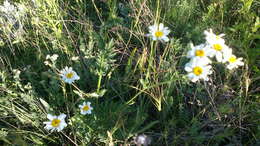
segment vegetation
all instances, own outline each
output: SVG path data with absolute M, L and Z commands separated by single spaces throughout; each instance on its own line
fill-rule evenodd
M 149 143 L 155 145 L 260 145 L 259 106 L 260 84 L 260 2 L 256 0 L 133 0 L 126 1 L 118 0 L 13 0 L 9 0 L 11 6 L 7 9 L 3 9 L 4 1 L 0 1 L 0 37 L 0 145 L 137 145 Z M 217 34 L 225 33 L 224 39 L 227 45 L 232 48 L 234 54 L 243 58 L 244 66 L 230 71 L 223 64 L 213 61 L 212 66 L 213 70 L 209 81 L 201 81 L 194 83 L 187 78 L 187 73 L 184 68 L 189 59 L 185 57 L 190 48 L 189 43 L 197 45 L 205 42 L 204 30 L 211 29 Z M 161 22 L 170 29 L 169 42 L 154 41 L 146 35 L 150 32 L 148 27 Z M 65 119 L 67 126 L 60 132 L 51 132 L 46 130 L 43 122 L 48 121 L 47 114 L 58 115 L 62 113 L 67 115 Z M 67 66 L 73 68 L 80 78 L 72 84 L 68 84 L 61 79 L 59 72 Z M 93 109 L 91 114 L 82 115 L 79 106 L 84 102 L 90 102 Z

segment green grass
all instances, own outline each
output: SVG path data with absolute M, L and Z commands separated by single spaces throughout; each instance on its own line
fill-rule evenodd
M 0 59 L 0 145 L 132 145 L 136 145 L 135 138 L 139 135 L 146 134 L 151 140 L 151 145 L 260 145 L 259 109 L 260 49 L 260 2 L 256 0 L 163 0 L 159 1 L 149 0 L 130 1 L 116 0 L 74 0 L 70 1 L 50 0 L 35 0 L 35 2 L 24 0 L 9 1 L 13 4 L 23 4 L 25 9 L 25 15 L 15 19 L 23 26 L 24 32 L 21 37 L 14 37 L 4 28 L 5 16 L 0 12 L 1 23 L 0 34 L 1 40 Z M 226 44 L 232 48 L 235 55 L 244 58 L 245 65 L 233 71 L 227 70 L 222 64 L 213 63 L 214 72 L 209 82 L 191 83 L 186 76 L 184 65 L 189 61 L 186 57 L 190 41 L 197 45 L 205 42 L 203 31 L 211 27 L 216 34 L 224 33 Z M 156 22 L 163 22 L 171 31 L 170 35 L 171 40 L 167 43 L 153 41 L 145 36 L 148 32 L 148 27 Z M 61 132 L 50 133 L 44 128 L 48 113 L 56 115 L 65 113 L 68 126 Z M 58 72 L 66 66 L 71 66 L 81 78 L 72 85 L 66 84 L 60 80 Z M 90 101 L 94 109 L 92 115 L 81 115 L 78 106 L 84 101 Z M 48 65 L 43 64 L 48 54 L 59 54 L 58 59 Z M 18 26 L 10 26 L 12 33 L 17 32 Z

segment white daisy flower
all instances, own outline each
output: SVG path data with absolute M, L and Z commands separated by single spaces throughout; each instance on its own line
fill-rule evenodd
M 238 58 L 234 55 L 232 54 L 232 50 L 230 49 L 224 56 L 223 63 L 228 63 L 227 66 L 228 69 L 231 70 L 235 68 L 239 68 L 237 67 L 242 66 L 244 65 L 243 58 Z
M 227 45 L 225 45 L 225 41 L 222 37 L 225 35 L 223 34 L 217 35 L 212 32 L 212 29 L 209 30 L 211 31 L 204 31 L 205 36 L 206 34 L 206 39 L 207 43 L 210 47 L 211 49 L 209 50 L 211 50 L 209 54 L 210 58 L 211 57 L 215 56 L 218 62 L 222 62 L 223 60 L 223 54 L 225 54 L 228 49 L 229 49 Z
M 79 80 L 80 78 L 75 71 L 73 71 L 72 67 L 68 67 L 66 66 L 62 71 L 61 69 L 61 74 L 60 74 L 62 78 L 63 81 L 67 83 L 72 84 L 75 80 Z
M 79 105 L 80 111 L 80 112 L 82 115 L 91 114 L 91 110 L 94 110 L 92 109 L 94 108 L 89 105 L 92 103 L 88 102 L 87 103 L 85 102 L 84 101 L 82 105 Z
M 55 130 L 59 132 L 64 129 L 67 125 L 65 121 L 66 116 L 65 114 L 61 114 L 58 116 L 54 116 L 50 114 L 48 114 L 47 117 L 50 121 L 44 122 L 43 123 L 47 125 L 44 128 L 51 131 L 51 132 L 55 131 Z
M 191 49 L 192 50 L 188 51 L 187 56 L 189 58 L 199 58 L 203 60 L 208 63 L 211 63 L 211 60 L 207 57 L 209 56 L 211 51 L 210 50 L 209 46 L 205 44 L 202 44 L 195 46 L 191 43 L 190 46 L 191 44 Z
M 206 80 L 204 81 L 208 81 L 209 80 L 208 75 L 210 75 L 212 73 L 211 68 L 211 66 L 207 64 L 208 63 L 203 60 L 199 58 L 193 58 L 192 60 L 185 65 L 185 69 L 188 73 L 188 75 L 187 75 L 189 79 L 193 82 L 195 82 L 201 79 Z
M 170 29 L 169 31 L 168 27 L 164 27 L 164 26 L 161 22 L 158 26 L 158 24 L 154 24 L 153 26 L 149 26 L 149 33 L 150 34 L 146 35 L 152 37 L 153 40 L 158 40 L 168 42 L 169 40 L 170 39 L 166 36 L 170 33 Z
M 211 57 L 215 56 L 217 61 L 220 62 L 224 61 L 223 60 L 223 58 L 226 53 L 227 52 L 229 51 L 229 47 L 223 43 L 216 42 L 212 44 L 208 44 L 210 48 L 210 51 L 209 56 Z
M 206 41 L 211 44 L 212 44 L 216 42 L 221 43 L 225 43 L 225 41 L 222 37 L 226 35 L 224 34 L 217 35 L 213 33 L 212 29 L 209 29 L 209 31 L 206 31 L 205 29 L 204 33 L 206 36 Z

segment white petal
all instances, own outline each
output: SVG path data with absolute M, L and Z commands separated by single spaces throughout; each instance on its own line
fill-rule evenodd
M 54 119 L 58 117 L 56 116 L 54 116 L 50 114 L 47 114 L 47 118 L 52 121 Z
M 240 61 L 237 63 L 239 66 L 243 66 L 244 64 L 244 63 Z
M 144 35 L 147 37 L 151 37 L 153 35 L 149 33 L 149 34 Z
M 64 121 L 60 123 L 59 128 L 60 126 L 63 130 L 66 126 L 67 128 L 67 125 L 65 121 Z
M 195 54 L 193 50 L 191 50 L 187 52 L 187 58 L 190 58 L 195 56 Z
M 75 77 L 75 80 L 79 80 L 81 78 L 75 73 L 74 77 L 75 75 L 74 79 Z
M 47 125 L 45 126 L 50 125 L 51 125 L 51 122 L 49 121 L 45 122 L 42 123 Z
M 156 30 L 156 26 L 154 25 L 152 26 L 147 27 L 149 28 L 149 31 L 155 31 Z
M 216 58 L 216 59 L 218 62 L 222 62 L 222 53 L 218 52 L 217 51 Z
M 83 115 L 86 115 L 87 114 L 86 111 L 82 110 L 81 111 L 80 113 Z
M 221 38 L 225 36 L 226 35 L 222 33 L 223 34 L 217 35 Z
M 208 64 L 212 63 L 212 62 L 209 58 L 205 57 L 205 62 Z
M 167 35 L 170 33 L 170 30 L 166 29 L 164 29 L 163 32 L 166 36 Z
M 153 36 L 152 38 L 154 41 L 157 40 L 157 37 Z
M 164 26 L 161 22 L 159 25 L 159 30 L 163 30 Z
M 57 132 L 58 132 L 62 131 L 63 127 L 57 127 Z
M 191 81 L 195 83 L 196 82 L 200 79 L 198 77 L 194 77 Z
M 207 76 L 203 78 L 205 81 L 208 81 L 209 79 Z
M 62 113 L 62 115 L 61 113 L 58 117 L 58 119 L 63 120 L 66 118 L 66 115 Z
M 162 39 L 163 40 L 166 42 L 170 41 L 168 40 L 170 39 L 166 36 L 163 36 Z
M 204 33 L 204 35 L 208 36 L 209 34 L 209 32 L 205 30 Z
M 214 51 L 214 50 L 210 48 L 209 52 L 208 53 L 209 58 L 210 57 L 214 57 L 216 55 L 216 51 Z
M 51 130 L 53 127 L 49 125 L 46 125 L 44 128 L 44 129 L 49 130 Z
M 193 70 L 192 67 L 191 68 L 189 64 L 187 65 L 186 63 L 185 69 L 184 67 L 185 71 L 190 72 Z
M 188 75 L 187 75 L 190 80 L 191 80 L 196 77 L 195 76 L 193 73 L 192 73 L 188 73 Z
M 231 70 L 235 67 L 233 65 L 229 64 L 228 66 L 227 64 L 227 68 L 230 70 Z

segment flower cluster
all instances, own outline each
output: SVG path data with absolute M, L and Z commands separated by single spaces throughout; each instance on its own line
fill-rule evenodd
M 46 126 L 44 128 L 51 131 L 51 132 L 55 131 L 59 132 L 64 129 L 67 125 L 65 121 L 66 115 L 62 113 L 58 116 L 53 115 L 49 114 L 47 114 L 47 119 L 48 117 L 49 121 L 43 122 Z M 91 114 L 91 113 L 93 109 L 94 108 L 89 105 L 92 103 L 88 102 L 83 102 L 82 106 L 81 104 L 80 106 L 79 104 L 80 112 L 82 115 Z
M 232 49 L 228 47 L 225 43 L 225 41 L 222 37 L 225 35 L 223 34 L 217 35 L 213 33 L 212 29 L 209 30 L 204 32 L 205 35 L 206 43 L 195 46 L 191 43 L 191 50 L 187 52 L 187 57 L 191 59 L 185 66 L 185 69 L 188 73 L 188 78 L 193 82 L 195 82 L 201 79 L 207 81 L 209 80 L 208 76 L 213 73 L 212 72 L 212 68 L 210 64 L 212 63 L 211 59 L 209 58 L 215 57 L 217 61 L 226 64 L 228 69 L 232 70 L 233 69 L 243 65 L 242 58 L 238 58 L 234 55 L 232 53 Z
M 187 57 L 190 58 L 190 62 L 185 65 L 185 69 L 188 73 L 188 77 L 192 82 L 196 82 L 202 79 L 202 80 L 209 81 L 209 75 L 212 74 L 212 68 L 211 64 L 212 62 L 211 58 L 215 57 L 218 62 L 225 63 L 230 70 L 239 66 L 243 66 L 242 58 L 238 58 L 232 54 L 232 49 L 227 46 L 223 38 L 224 34 L 217 35 L 213 33 L 211 29 L 203 33 L 206 35 L 205 40 L 206 38 L 206 43 L 195 46 L 191 43 L 191 50 L 187 52 Z M 162 41 L 166 42 L 170 40 L 167 36 L 171 31 L 161 23 L 149 27 L 149 33 L 147 36 L 151 37 L 155 41 Z M 45 129 L 53 131 L 60 131 L 66 127 L 67 125 L 65 121 L 66 115 L 61 113 L 59 116 L 54 116 L 48 113 L 47 118 L 51 120 L 43 123 L 46 124 Z M 79 80 L 81 78 L 77 74 L 72 68 L 67 66 L 59 72 L 60 77 L 65 83 L 72 84 L 75 80 Z M 91 114 L 93 107 L 91 107 L 90 102 L 84 102 L 79 106 L 81 115 Z M 50 60 L 53 62 L 57 61 L 58 55 L 55 54 L 51 56 L 47 54 L 46 60 Z M 143 142 L 143 139 L 140 140 Z
M 223 38 L 224 34 L 217 35 L 213 33 L 212 29 L 208 30 L 210 31 L 204 31 L 206 42 L 202 44 L 195 46 L 191 43 L 191 50 L 187 52 L 187 57 L 191 59 L 185 66 L 185 69 L 188 73 L 188 77 L 192 82 L 196 82 L 201 79 L 207 81 L 209 80 L 209 75 L 212 74 L 212 69 L 211 64 L 212 62 L 210 58 L 211 58 L 215 57 L 217 61 L 226 64 L 228 69 L 232 70 L 233 69 L 243 65 L 242 58 L 238 58 L 234 55 L 232 53 L 232 49 L 228 47 L 225 43 L 225 41 Z M 150 37 L 155 41 L 159 41 L 168 42 L 169 40 L 170 39 L 166 36 L 170 33 L 170 30 L 161 23 L 159 24 L 155 24 L 151 26 L 149 26 L 149 34 L 146 35 Z
M 44 128 L 51 131 L 51 132 L 55 131 L 59 132 L 64 129 L 67 125 L 65 121 L 66 115 L 62 113 L 58 116 L 53 115 L 49 114 L 47 114 L 47 119 L 48 117 L 49 121 L 43 122 L 46 126 Z M 67 67 L 67 66 L 62 70 L 60 71 L 60 75 L 62 79 L 65 83 L 72 84 L 75 80 L 79 80 L 80 78 L 77 74 L 72 68 L 73 67 Z M 91 107 L 90 102 L 83 102 L 82 105 L 79 105 L 80 111 L 80 112 L 82 115 L 91 114 L 93 109 L 93 107 Z M 58 57 L 59 56 L 55 54 L 51 56 L 49 55 L 47 55 L 46 60 L 50 59 L 50 60 L 54 62 Z
M 5 35 L 10 38 L 17 40 L 22 39 L 22 35 L 24 34 L 23 23 L 22 21 L 24 16 L 25 16 L 25 6 L 21 4 L 14 5 L 10 4 L 8 0 L 7 0 L 5 1 L 4 1 L 3 5 L 0 5 L 0 21 L 1 29 L 0 27 L 1 32 L 4 32 L 0 35 Z

